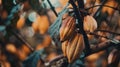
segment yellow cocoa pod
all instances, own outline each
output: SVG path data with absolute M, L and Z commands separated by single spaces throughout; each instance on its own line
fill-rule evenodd
M 79 37 L 77 33 L 71 40 L 70 40 L 68 45 L 70 46 L 68 50 L 68 54 L 67 52 L 68 56 L 67 54 L 68 62 L 71 63 L 71 61 L 73 58 L 73 57 L 77 44 Z
M 69 38 L 70 38 L 70 36 L 74 33 L 75 29 L 75 18 L 70 16 L 69 16 L 63 20 L 62 23 L 60 30 L 60 40 L 63 41 Z
M 63 55 L 66 56 L 67 56 L 66 52 L 68 43 L 68 40 L 67 40 L 62 43 L 62 47 Z
M 80 55 L 84 49 L 85 47 L 83 37 L 83 35 L 79 34 L 77 35 L 79 35 L 79 39 L 74 53 L 73 57 L 71 61 L 75 61 L 76 59 L 80 57 Z
M 84 17 L 84 30 L 90 32 L 92 32 L 96 30 L 97 28 L 97 22 L 96 21 L 92 16 L 88 15 Z
M 85 48 L 82 34 L 78 34 L 78 32 L 75 36 L 68 41 L 67 49 L 67 53 L 66 51 L 68 62 L 70 63 L 74 62 L 78 57 L 79 59 L 80 54 L 83 50 Z

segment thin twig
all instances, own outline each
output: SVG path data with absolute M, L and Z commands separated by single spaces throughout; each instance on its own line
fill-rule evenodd
M 62 58 L 64 58 L 64 55 L 62 54 L 58 56 L 49 62 L 50 63 L 52 63 Z
M 98 14 L 101 10 L 103 6 L 101 6 L 100 6 L 96 12 L 93 17 L 95 18 L 99 15 Z M 106 0 L 103 0 L 102 5 L 104 5 L 106 2 Z
M 106 32 L 111 34 L 120 35 L 120 33 L 113 32 L 106 30 L 95 30 L 97 31 Z
M 95 0 L 93 4 L 94 7 L 96 1 L 96 0 Z M 92 13 L 93 11 L 93 7 L 91 11 Z
M 108 41 L 103 42 L 99 44 L 92 47 L 91 48 L 92 52 L 91 50 L 91 54 L 88 55 L 90 55 L 97 52 L 107 49 L 110 47 L 120 46 L 119 45 L 120 43 L 116 44 L 108 40 Z
M 108 5 L 95 5 L 88 8 L 85 8 L 85 10 L 88 10 L 95 7 L 99 7 L 99 6 L 112 8 L 112 9 L 120 11 L 119 9 Z
M 57 62 L 59 60 L 64 58 L 67 59 L 66 56 L 65 58 L 63 54 L 60 55 L 56 57 L 52 60 L 48 62 L 47 61 L 44 65 L 47 67 L 51 67 L 49 66 L 53 64 L 51 63 Z
M 56 11 L 55 12 L 55 8 L 54 8 L 49 0 L 47 0 L 52 10 L 56 16 L 57 18 L 58 15 Z
M 94 33 L 89 32 L 88 34 L 87 32 L 87 34 L 96 36 L 101 37 L 108 39 L 111 39 L 106 36 L 99 35 Z
M 22 36 L 14 31 L 12 31 L 15 36 L 22 42 L 25 43 L 25 44 L 33 53 L 34 50 L 26 40 L 24 40 Z
M 13 28 L 10 27 L 9 29 L 9 25 L 12 23 L 10 21 L 14 18 L 14 14 L 18 12 L 20 10 L 21 4 L 17 4 L 19 5 L 14 6 L 11 11 L 9 16 L 7 17 L 6 26 L 7 31 L 9 31 L 15 35 L 20 41 L 26 44 L 31 51 L 35 51 L 34 50 L 30 45 L 30 44 L 23 39 L 22 36 L 14 31 Z

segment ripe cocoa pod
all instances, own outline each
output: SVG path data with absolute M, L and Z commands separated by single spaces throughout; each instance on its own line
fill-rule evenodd
M 62 43 L 62 47 L 63 55 L 66 56 L 67 56 L 66 52 L 67 48 L 66 48 L 68 44 L 68 40 L 67 40 Z
M 66 53 L 69 54 L 67 56 L 69 64 L 70 63 L 74 62 L 78 57 L 79 59 L 79 57 L 81 53 L 85 47 L 84 45 L 83 36 L 82 35 L 77 33 L 75 36 L 76 37 L 74 37 L 70 40 L 68 45 L 70 45 L 69 49 L 66 50 L 70 53 Z
M 75 18 L 73 17 L 69 16 L 63 20 L 62 23 L 60 30 L 60 41 L 63 41 L 69 38 L 70 38 L 70 36 L 74 33 L 75 29 Z
M 85 47 L 84 43 L 83 36 L 82 34 L 78 34 L 78 39 L 79 39 L 76 46 L 72 60 L 73 61 L 75 61 L 78 57 L 79 59 L 80 55 L 84 49 Z
M 74 62 L 78 57 L 79 59 L 80 54 L 83 50 L 85 48 L 82 34 L 75 33 L 73 36 L 74 37 L 72 37 L 68 40 L 64 41 L 62 44 L 62 49 L 64 56 L 66 56 L 68 60 L 69 64 L 70 63 Z
M 67 49 L 68 51 L 67 55 L 68 59 L 68 63 L 69 61 L 71 63 L 73 58 L 74 52 L 75 54 L 75 49 L 76 49 L 79 38 L 78 34 L 77 34 L 70 40 L 68 45 L 71 46 Z
M 84 17 L 84 30 L 90 32 L 92 32 L 97 29 L 97 22 L 96 21 L 92 16 L 88 15 Z

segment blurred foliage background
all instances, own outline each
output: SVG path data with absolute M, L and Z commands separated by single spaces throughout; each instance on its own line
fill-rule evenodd
M 0 0 L 0 67 L 44 67 L 45 65 L 45 63 L 41 61 L 43 61 L 48 62 L 52 60 L 62 54 L 61 46 L 60 46 L 52 40 L 49 34 L 48 35 L 48 30 L 51 24 L 53 24 L 57 17 L 56 17 L 54 13 L 51 9 L 50 4 L 49 6 L 48 0 Z M 86 11 L 96 19 L 98 23 L 98 30 L 105 30 L 117 33 L 120 33 L 120 17 L 119 13 L 120 9 L 120 1 L 118 0 L 84 0 L 85 7 Z M 78 66 L 85 67 L 107 67 L 109 61 L 110 64 L 112 62 L 107 60 L 113 58 L 113 57 L 108 55 L 113 54 L 117 56 L 119 56 L 116 54 L 120 54 L 120 52 L 116 49 L 115 48 L 117 47 L 112 47 L 99 52 L 98 52 L 89 56 L 84 59 L 78 59 L 75 63 L 67 65 L 70 67 L 80 67 Z M 69 0 L 49 0 L 55 9 L 58 15 L 60 11 L 61 11 L 68 1 Z M 108 39 L 102 37 L 92 36 L 90 42 L 90 44 L 94 46 L 95 45 L 99 44 L 108 40 Z M 108 33 L 99 31 L 95 34 L 97 34 L 102 36 L 106 36 L 110 38 L 120 40 L 120 36 L 118 35 Z M 67 7 L 72 8 L 71 4 Z M 28 63 L 28 66 L 27 66 L 23 63 Z M 27 58 L 30 61 L 26 61 Z M 118 66 L 119 67 L 120 67 L 120 62 Z M 117 66 L 113 66 L 111 67 L 115 67 Z M 107 6 L 109 7 L 104 7 Z M 37 61 L 39 62 L 34 62 Z

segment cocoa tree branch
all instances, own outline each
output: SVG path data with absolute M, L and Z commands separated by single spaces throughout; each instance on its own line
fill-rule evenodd
M 82 9 L 84 9 L 84 1 L 82 0 L 77 0 L 79 8 Z
M 91 46 L 91 51 L 92 49 L 91 54 L 92 54 L 100 51 L 108 48 L 114 46 L 112 47 L 119 46 L 120 46 L 120 43 L 118 39 L 113 39 L 106 36 L 98 35 L 94 33 L 89 33 L 87 34 L 94 35 L 100 37 L 102 37 L 108 39 L 108 40 L 97 45 Z
M 56 67 L 58 66 L 61 67 L 67 67 L 69 63 L 68 62 L 66 56 L 65 58 L 63 54 L 62 54 L 58 56 L 57 57 L 50 61 L 45 63 L 44 65 L 47 67 L 57 66 Z
M 120 33 L 118 33 L 106 30 L 97 30 L 94 32 L 98 32 L 98 31 L 102 32 L 106 32 L 111 34 L 120 35 Z
M 81 9 L 85 8 L 84 7 L 84 3 L 83 0 L 80 0 L 78 1 L 79 5 L 80 8 L 78 9 L 76 5 L 73 0 L 69 0 L 69 4 L 70 2 L 73 7 L 74 12 L 78 21 L 79 33 L 82 33 L 84 39 L 85 45 L 85 54 L 88 55 L 91 53 L 90 47 L 87 35 L 83 28 L 83 23 L 84 17 L 80 11 L 78 10 Z M 80 4 L 81 3 L 83 4 Z M 82 16 L 81 17 L 81 15 L 82 15 Z
M 51 63 L 52 63 L 60 59 L 64 58 L 64 55 L 62 54 L 58 56 L 50 61 L 48 62 Z
M 104 42 L 103 42 L 97 45 L 91 46 L 90 45 L 91 51 L 92 52 L 84 57 L 86 57 L 90 55 L 98 52 L 104 50 L 108 49 L 110 47 L 120 46 L 120 42 L 118 43 L 117 44 L 109 40 Z M 63 63 L 67 61 L 64 61 L 68 59 L 66 57 L 65 58 L 63 54 L 62 54 L 58 56 L 49 62 L 44 64 L 46 65 L 45 66 L 53 65 L 51 64 L 60 60 L 60 59 L 64 59 Z
M 94 33 L 88 32 L 87 34 L 96 36 L 101 37 L 108 39 L 111 39 L 106 36 L 99 35 Z
M 85 10 L 88 10 L 92 8 L 100 6 L 103 7 L 108 7 L 113 9 L 116 10 L 120 11 L 119 9 L 108 5 L 95 5 L 88 8 L 85 8 Z
M 98 52 L 104 50 L 108 49 L 109 47 L 113 47 L 120 46 L 120 42 L 118 43 L 117 44 L 109 40 L 107 41 L 106 41 L 96 45 L 90 47 L 91 49 L 91 53 L 90 54 L 85 56 L 85 57 Z

